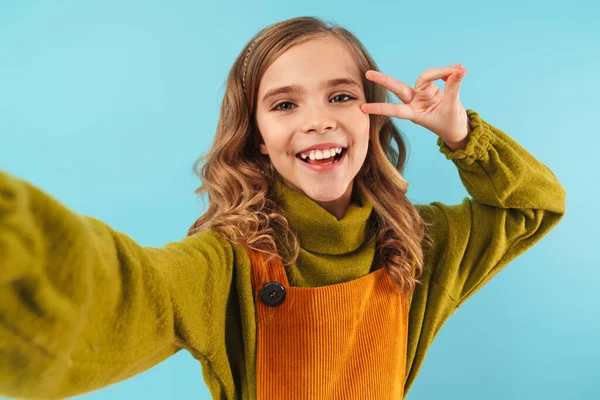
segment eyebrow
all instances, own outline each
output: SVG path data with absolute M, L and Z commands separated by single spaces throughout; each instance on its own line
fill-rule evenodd
M 282 94 L 298 94 L 304 91 L 302 87 L 295 85 L 289 85 L 272 89 L 267 92 L 263 98 L 263 103 L 266 103 L 268 99 L 274 96 Z M 322 82 L 322 87 L 325 88 L 338 86 L 345 85 L 355 86 L 357 89 L 361 89 L 361 87 L 354 79 L 350 78 L 336 78 Z

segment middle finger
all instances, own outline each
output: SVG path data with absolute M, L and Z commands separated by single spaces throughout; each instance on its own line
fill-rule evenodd
M 409 103 L 412 99 L 414 94 L 412 89 L 409 85 L 394 78 L 378 71 L 372 70 L 366 71 L 366 78 L 380 85 L 394 93 L 397 97 L 405 103 Z

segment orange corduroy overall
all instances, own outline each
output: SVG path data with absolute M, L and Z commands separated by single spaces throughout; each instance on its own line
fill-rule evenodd
M 408 304 L 406 296 L 397 291 L 386 268 L 380 268 L 360 278 L 344 283 L 312 288 L 290 286 L 280 258 L 275 257 L 267 263 L 263 253 L 248 249 L 251 265 L 251 276 L 256 308 L 257 335 L 256 372 L 257 399 L 328 399 L 402 399 L 404 395 L 407 338 Z

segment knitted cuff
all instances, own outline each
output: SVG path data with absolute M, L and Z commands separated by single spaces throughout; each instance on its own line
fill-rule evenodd
M 465 148 L 460 150 L 454 151 L 440 138 L 437 139 L 437 144 L 441 153 L 445 154 L 446 159 L 451 160 L 461 160 L 466 165 L 471 165 L 477 160 L 482 159 L 487 153 L 493 143 L 494 136 L 492 131 L 476 112 L 470 109 L 466 111 L 470 122 L 471 132 Z

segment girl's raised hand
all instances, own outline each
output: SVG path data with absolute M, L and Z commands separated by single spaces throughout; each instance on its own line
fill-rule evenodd
M 413 89 L 407 84 L 380 72 L 372 70 L 366 71 L 366 78 L 380 85 L 394 93 L 405 104 L 387 103 L 365 103 L 361 105 L 361 109 L 364 113 L 390 116 L 411 121 L 428 129 L 437 135 L 448 144 L 458 144 L 464 141 L 471 131 L 467 114 L 459 99 L 460 84 L 467 71 L 460 63 L 455 65 L 441 68 L 431 68 L 424 71 L 418 78 Z M 433 82 L 439 78 L 446 82 L 443 93 Z

